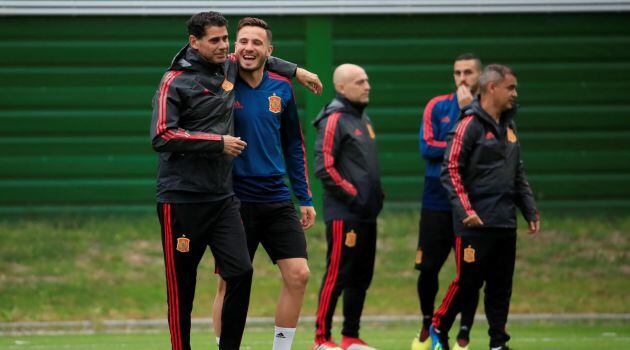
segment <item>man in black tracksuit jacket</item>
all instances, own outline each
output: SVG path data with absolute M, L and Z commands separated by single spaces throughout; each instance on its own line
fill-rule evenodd
M 371 121 L 364 111 L 369 99 L 370 86 L 365 71 L 356 65 L 344 64 L 335 69 L 334 80 L 337 97 L 323 109 L 314 122 L 318 132 L 315 148 L 315 175 L 322 180 L 324 191 L 324 215 L 328 245 L 327 258 L 327 269 L 320 289 L 316 323 L 315 350 L 321 350 L 338 348 L 331 338 L 331 323 L 338 297 L 343 292 L 344 322 L 342 332 L 343 337 L 341 347 L 345 349 L 354 344 L 355 348 L 370 349 L 359 338 L 359 324 L 367 289 L 372 279 L 376 245 L 376 219 L 382 207 L 383 200 L 374 130 Z
M 157 182 L 157 209 L 161 226 L 167 283 L 168 317 L 173 350 L 190 350 L 190 319 L 195 289 L 197 267 L 207 247 L 212 250 L 220 275 L 226 282 L 226 294 L 223 306 L 220 349 L 238 349 L 242 338 L 250 295 L 252 271 L 245 235 L 239 211 L 239 202 L 232 191 L 232 157 L 239 155 L 247 144 L 233 135 L 234 83 L 237 77 L 237 61 L 227 55 L 229 44 L 225 17 L 215 12 L 201 12 L 188 21 L 189 43 L 175 57 L 163 78 L 153 100 L 153 112 L 150 132 L 153 147 L 159 154 Z M 294 64 L 272 58 L 268 63 L 270 69 L 290 78 L 297 71 Z M 305 83 L 314 76 L 306 72 Z
M 528 224 L 530 233 L 534 235 L 539 229 L 539 217 L 531 188 L 526 178 L 520 153 L 520 147 L 513 118 L 516 112 L 515 100 L 517 80 L 512 70 L 505 66 L 493 64 L 486 67 L 479 79 L 481 94 L 462 114 L 449 136 L 441 173 L 441 180 L 449 195 L 453 210 L 453 222 L 456 235 L 457 275 L 450 286 L 440 308 L 435 313 L 431 330 L 433 349 L 448 349 L 448 332 L 457 313 L 466 305 L 474 301 L 469 300 L 485 281 L 485 310 L 489 325 L 490 349 L 507 349 L 506 343 L 510 338 L 506 331 L 506 326 L 512 287 L 516 245 L 516 207 L 520 209 Z

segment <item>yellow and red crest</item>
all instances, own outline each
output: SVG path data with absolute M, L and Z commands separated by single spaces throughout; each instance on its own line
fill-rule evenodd
M 184 252 L 189 252 L 190 246 L 190 240 L 183 235 L 183 236 L 177 239 L 177 244 L 176 248 L 179 252 L 186 253 Z
M 421 264 L 422 262 L 423 252 L 420 248 L 419 250 L 418 248 L 415 260 L 416 265 L 417 264 Z
M 371 124 L 367 124 L 367 128 L 370 135 L 371 139 L 375 139 L 375 134 Z
M 348 247 L 354 247 L 356 244 L 356 239 L 357 237 L 355 232 L 353 230 L 350 231 L 346 233 L 345 245 Z
M 229 80 L 225 79 L 222 84 L 221 86 L 224 91 L 229 92 L 234 88 L 234 85 Z
M 509 142 L 511 143 L 515 143 L 517 140 L 516 134 L 514 132 L 511 128 L 508 128 L 507 133 L 507 137 Z
M 464 249 L 464 253 L 463 260 L 468 263 L 472 263 L 475 262 L 475 249 L 474 249 L 469 245 L 468 247 Z
M 269 111 L 273 113 L 280 113 L 282 109 L 282 102 L 281 97 L 274 94 L 268 98 L 269 102 Z

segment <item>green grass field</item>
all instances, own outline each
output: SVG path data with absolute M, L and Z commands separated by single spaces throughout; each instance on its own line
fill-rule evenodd
M 0 219 L 0 322 L 73 320 L 142 319 L 164 318 L 166 314 L 163 260 L 157 220 L 153 215 L 91 216 L 81 218 L 57 217 Z M 567 313 L 602 312 L 630 312 L 630 217 L 555 217 L 545 216 L 542 231 L 537 237 L 530 237 L 522 231 L 519 235 L 513 297 L 511 311 L 519 313 L 544 312 Z M 418 213 L 409 211 L 394 213 L 390 211 L 380 216 L 375 274 L 366 304 L 365 314 L 415 315 L 418 311 L 416 288 L 417 272 L 413 268 L 417 238 Z M 263 250 L 259 249 L 255 262 L 254 282 L 250 312 L 251 316 L 273 316 L 280 284 L 277 268 L 271 264 Z M 322 222 L 307 233 L 311 274 L 302 315 L 315 315 L 317 294 L 325 266 L 325 242 Z M 209 317 L 215 288 L 214 263 L 208 251 L 201 263 L 193 317 Z M 451 256 L 442 272 L 439 299 L 454 275 L 454 264 Z
M 511 324 L 510 331 L 513 338 L 509 344 L 517 350 L 580 350 L 603 349 L 630 349 L 630 329 L 628 323 L 618 322 L 599 322 L 595 323 L 573 322 L 566 323 L 532 322 L 519 322 Z M 169 336 L 166 332 L 146 334 L 128 334 L 56 335 L 24 336 L 5 336 L 0 339 L 0 349 L 5 350 L 37 349 L 42 350 L 105 350 L 122 349 L 145 350 L 170 350 Z M 362 336 L 374 346 L 381 350 L 402 350 L 409 349 L 410 342 L 416 330 L 413 322 L 397 322 L 387 324 L 369 323 L 363 325 Z M 271 350 L 272 338 L 269 327 L 248 327 L 241 348 L 245 350 Z M 312 341 L 312 330 L 310 324 L 305 324 L 299 329 L 292 349 L 301 350 L 311 349 Z M 472 350 L 488 349 L 485 322 L 478 322 L 473 330 L 471 345 Z M 193 349 L 214 349 L 213 343 L 214 339 L 210 331 L 196 331 L 191 336 Z

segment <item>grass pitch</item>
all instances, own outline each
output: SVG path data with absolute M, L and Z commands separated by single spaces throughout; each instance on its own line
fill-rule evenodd
M 510 325 L 510 332 L 513 338 L 509 345 L 518 350 L 536 350 L 540 349 L 561 350 L 630 349 L 630 326 L 626 321 L 609 322 L 518 322 Z M 122 349 L 145 350 L 170 350 L 169 336 L 166 332 L 136 334 L 129 333 L 113 334 L 49 335 L 15 336 L 3 336 L 0 340 L 0 349 L 5 350 L 107 350 Z M 388 324 L 368 323 L 363 325 L 362 337 L 372 345 L 381 350 L 400 350 L 409 349 L 411 339 L 417 330 L 415 322 L 397 322 Z M 266 327 L 247 327 L 241 350 L 269 350 L 272 346 L 272 325 Z M 313 332 L 311 324 L 301 324 L 292 349 L 299 350 L 311 349 Z M 192 332 L 192 349 L 215 349 L 213 333 L 209 330 L 202 332 Z M 471 345 L 472 350 L 488 349 L 485 322 L 477 322 L 473 330 Z M 338 332 L 340 326 L 336 324 L 333 330 Z

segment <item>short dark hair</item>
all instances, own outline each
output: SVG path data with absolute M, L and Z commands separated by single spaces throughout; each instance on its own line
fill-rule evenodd
M 512 69 L 504 65 L 498 64 L 491 64 L 486 66 L 479 78 L 480 93 L 484 93 L 486 90 L 489 82 L 498 83 L 503 81 L 507 75 L 513 75 L 516 79 L 516 75 Z
M 220 13 L 211 11 L 206 12 L 201 12 L 192 16 L 187 22 L 188 35 L 193 35 L 197 38 L 202 38 L 205 34 L 206 27 L 211 26 L 222 27 L 226 27 L 228 22 L 226 18 Z
M 252 17 L 246 17 L 244 18 L 243 18 L 238 22 L 237 33 L 244 27 L 249 26 L 259 27 L 265 29 L 269 42 L 270 44 L 272 41 L 272 33 L 271 28 L 267 23 L 267 22 L 261 19 Z
M 479 57 L 473 53 L 468 52 L 470 53 L 463 53 L 456 57 L 455 62 L 459 61 L 468 60 L 474 60 L 479 71 L 482 71 L 483 67 L 482 68 L 482 63 Z

